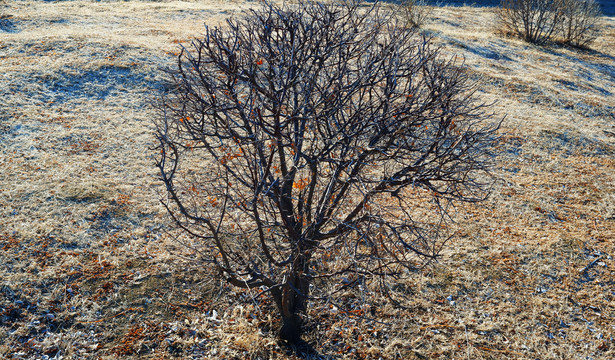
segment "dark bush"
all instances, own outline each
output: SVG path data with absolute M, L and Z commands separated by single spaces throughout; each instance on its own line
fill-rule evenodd
M 595 40 L 599 33 L 599 22 L 602 15 L 599 4 L 592 0 L 562 0 L 562 11 L 561 26 L 559 30 L 559 34 L 565 43 L 578 47 L 585 47 Z
M 586 46 L 596 38 L 598 33 L 598 23 L 601 15 L 600 6 L 593 0 L 502 0 L 501 5 L 497 12 L 501 28 L 503 32 L 523 39 L 529 42 L 541 44 L 551 41 L 560 41 L 575 46 Z
M 497 13 L 500 22 L 504 32 L 508 33 L 532 43 L 544 43 L 551 39 L 558 29 L 561 22 L 561 18 L 562 0 L 502 0 L 501 5 Z

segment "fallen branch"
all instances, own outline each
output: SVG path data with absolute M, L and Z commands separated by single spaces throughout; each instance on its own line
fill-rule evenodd
M 598 261 L 602 258 L 602 255 L 600 255 L 590 263 L 578 272 L 580 273 L 578 274 L 582 274 L 586 272 L 595 266 Z

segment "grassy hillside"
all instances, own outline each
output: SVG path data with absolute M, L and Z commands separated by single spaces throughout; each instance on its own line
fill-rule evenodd
M 501 0 L 443 0 L 439 1 L 434 1 L 432 2 L 441 6 L 471 6 L 492 7 L 499 6 Z M 609 16 L 615 16 L 615 3 L 611 0 L 596 0 L 596 2 L 600 4 L 604 15 Z
M 203 23 L 215 24 L 259 2 L 214 0 L 188 2 L 90 1 L 48 2 L 26 0 L 9 2 L 0 33 L 0 288 L 0 358 L 12 359 L 62 358 L 67 359 L 140 359 L 189 358 L 286 359 L 297 358 L 277 342 L 269 305 L 216 282 L 207 268 L 189 260 L 195 255 L 184 245 L 157 200 L 164 194 L 155 173 L 151 119 L 157 116 L 153 103 L 166 84 L 159 67 L 171 66 L 180 45 L 201 33 Z M 423 359 L 427 358 L 504 359 L 615 358 L 615 53 L 615 18 L 603 18 L 603 33 L 588 52 L 559 47 L 543 48 L 497 36 L 491 26 L 495 16 L 489 8 L 449 7 L 436 9 L 425 28 L 442 47 L 443 56 L 464 57 L 467 70 L 481 83 L 480 100 L 491 103 L 495 118 L 503 118 L 497 186 L 489 201 L 467 209 L 456 239 L 450 243 L 439 262 L 399 284 L 416 298 L 409 309 L 397 311 L 371 294 L 370 318 L 344 313 L 334 306 L 312 307 L 309 340 L 322 355 L 342 359 Z M 344 298 L 351 303 L 358 294 L 350 292 Z

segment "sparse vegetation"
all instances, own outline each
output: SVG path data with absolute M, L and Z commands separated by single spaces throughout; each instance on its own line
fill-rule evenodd
M 174 228 L 157 198 L 166 191 L 157 178 L 151 122 L 158 114 L 152 100 L 168 85 L 159 68 L 175 66 L 180 45 L 189 46 L 191 37 L 203 33 L 203 24 L 216 25 L 261 2 L 237 0 L 151 1 L 51 1 L 13 0 L 6 9 L 15 31 L 0 33 L 0 296 L 0 359 L 244 359 L 299 360 L 277 340 L 278 321 L 274 305 L 260 298 L 257 291 L 248 292 L 215 281 L 213 268 L 198 262 L 199 249 L 179 246 L 192 240 Z M 494 173 L 499 179 L 490 198 L 478 206 L 457 206 L 456 238 L 443 248 L 440 258 L 415 276 L 397 279 L 395 291 L 409 296 L 405 309 L 395 309 L 375 292 L 362 292 L 359 285 L 342 289 L 337 302 L 310 304 L 304 337 L 322 355 L 312 359 L 333 358 L 343 360 L 372 359 L 615 359 L 615 293 L 615 241 L 615 91 L 615 17 L 601 18 L 602 34 L 583 53 L 564 45 L 545 49 L 505 37 L 493 38 L 493 9 L 466 7 L 437 7 L 425 28 L 443 58 L 464 57 L 466 75 L 481 81 L 477 94 L 502 121 L 498 146 L 501 151 Z M 605 13 L 610 5 L 614 2 L 603 0 Z
M 502 31 L 533 43 L 543 44 L 549 41 L 560 41 L 575 46 L 586 46 L 596 39 L 598 32 L 598 23 L 601 15 L 600 6 L 593 0 L 502 0 L 501 5 L 497 13 Z
M 499 19 L 505 33 L 510 33 L 529 42 L 536 43 L 544 43 L 552 39 L 552 36 L 556 33 L 561 22 L 562 0 L 502 0 L 498 13 Z
M 561 23 L 561 29 L 559 33 L 565 43 L 578 47 L 585 47 L 595 40 L 599 33 L 599 23 L 602 13 L 600 9 L 600 5 L 593 0 L 562 0 L 562 7 L 563 11 Z
M 432 13 L 434 8 L 427 1 L 423 0 L 402 0 L 399 6 L 399 10 L 401 17 L 404 22 L 406 26 L 413 28 L 419 28 L 423 27 L 425 23 L 428 19 Z
M 164 118 L 157 125 L 161 156 L 158 165 L 169 195 L 165 205 L 179 226 L 201 243 L 206 261 L 215 265 L 224 279 L 234 286 L 261 291 L 274 300 L 282 320 L 281 337 L 294 343 L 298 341 L 308 301 L 332 302 L 343 287 L 362 286 L 366 292 L 377 291 L 388 297 L 395 280 L 437 256 L 450 235 L 446 229 L 453 201 L 475 202 L 483 199 L 490 184 L 488 172 L 494 160 L 490 151 L 497 125 L 487 120 L 482 104 L 476 104 L 473 94 L 476 89 L 464 69 L 452 60 L 443 60 L 429 42 L 411 30 L 394 26 L 394 14 L 376 6 L 361 12 L 356 2 L 329 5 L 307 2 L 282 7 L 266 2 L 263 8 L 228 23 L 226 28 L 207 28 L 204 39 L 195 41 L 179 55 L 178 69 L 172 72 L 174 92 L 165 99 Z

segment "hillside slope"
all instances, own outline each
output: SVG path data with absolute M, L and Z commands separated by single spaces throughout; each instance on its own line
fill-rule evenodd
M 498 6 L 502 2 L 499 0 L 444 0 L 432 2 L 441 6 L 477 6 L 494 7 Z M 596 0 L 597 3 L 600 4 L 602 10 L 605 16 L 615 16 L 615 3 L 611 0 Z
M 296 359 L 275 339 L 275 321 L 267 312 L 271 305 L 254 301 L 254 294 L 241 294 L 216 282 L 207 268 L 190 260 L 195 254 L 179 242 L 186 240 L 175 232 L 157 199 L 164 195 L 154 167 L 152 119 L 158 115 L 153 105 L 166 83 L 160 67 L 171 66 L 180 45 L 201 33 L 203 23 L 215 24 L 258 2 L 213 0 L 189 2 L 97 2 L 83 1 L 47 2 L 27 0 L 11 2 L 5 11 L 9 16 L 0 33 L 0 293 L 0 357 L 18 359 L 53 358 L 92 359 L 225 358 Z M 481 358 L 494 359 L 615 358 L 615 93 L 615 18 L 603 18 L 603 33 L 588 52 L 560 47 L 543 48 L 495 35 L 491 8 L 437 7 L 426 27 L 446 57 L 457 57 L 480 84 L 479 100 L 490 103 L 495 119 L 503 118 L 497 186 L 488 202 L 466 209 L 458 234 L 439 262 L 399 284 L 415 297 L 408 310 L 397 311 L 373 294 L 366 294 L 374 304 L 372 319 L 342 312 L 334 307 L 312 307 L 309 340 L 321 354 L 343 359 Z M 346 295 L 347 302 L 360 301 L 352 291 Z

